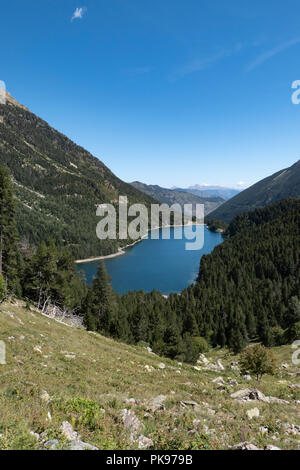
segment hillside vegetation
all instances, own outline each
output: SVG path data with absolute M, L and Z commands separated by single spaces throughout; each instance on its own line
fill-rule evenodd
M 260 181 L 254 185 L 240 193 L 225 203 L 210 214 L 211 218 L 224 221 L 228 223 L 237 215 L 243 213 L 254 210 L 254 209 L 267 206 L 277 202 L 285 198 L 293 198 L 300 197 L 300 160 L 289 168 L 280 171 Z
M 149 207 L 153 200 L 130 185 L 120 180 L 98 159 L 63 135 L 51 127 L 44 121 L 16 102 L 11 96 L 7 95 L 7 105 L 0 104 L 0 113 L 4 119 L 0 126 L 0 164 L 8 168 L 13 177 L 14 189 L 18 202 L 17 211 L 17 227 L 21 239 L 36 246 L 52 237 L 58 245 L 70 246 L 75 258 L 83 258 L 108 254 L 116 252 L 119 244 L 127 245 L 128 241 L 106 240 L 99 240 L 96 235 L 96 226 L 100 219 L 96 215 L 96 208 L 98 204 L 109 203 L 118 204 L 119 196 L 127 196 L 129 204 L 142 203 Z
M 299 369 L 290 361 L 293 350 L 289 347 L 274 348 L 277 365 L 275 376 L 264 376 L 261 382 L 240 375 L 236 362 L 238 358 L 226 350 L 209 351 L 199 362 L 196 367 L 161 358 L 151 353 L 143 345 L 132 347 L 94 333 L 89 333 L 81 328 L 73 328 L 42 315 L 35 309 L 25 310 L 23 302 L 2 303 L 0 313 L 0 339 L 6 342 L 6 365 L 0 365 L 0 449 L 60 449 L 75 448 L 124 449 L 150 448 L 157 449 L 228 449 L 235 446 L 243 448 L 275 446 L 284 449 L 296 449 L 300 444 L 299 383 Z

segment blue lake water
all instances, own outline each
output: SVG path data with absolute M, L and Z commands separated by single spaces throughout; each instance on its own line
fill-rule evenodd
M 172 292 L 179 292 L 197 280 L 201 257 L 205 254 L 208 254 L 219 244 L 223 241 L 222 234 L 211 232 L 206 227 L 192 226 L 188 227 L 176 227 L 170 229 L 171 239 L 162 239 L 163 234 L 166 234 L 166 229 L 158 229 L 159 239 L 146 239 L 132 247 L 126 249 L 126 254 L 118 257 L 105 260 L 105 265 L 109 275 L 112 279 L 112 285 L 115 291 L 122 294 L 135 290 L 137 291 L 142 290 L 146 292 L 150 292 L 155 289 L 166 295 Z M 193 242 L 193 240 L 188 240 L 185 235 L 190 238 L 195 230 L 204 231 L 204 242 L 203 247 L 199 250 L 187 251 L 185 244 Z M 93 278 L 96 274 L 99 262 L 95 261 L 78 265 L 78 269 L 84 272 L 88 284 L 91 285 Z M 183 239 L 174 239 L 175 234 Z

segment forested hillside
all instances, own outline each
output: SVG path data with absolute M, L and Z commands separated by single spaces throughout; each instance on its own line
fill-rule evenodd
M 107 254 L 117 251 L 118 244 L 116 240 L 99 241 L 96 236 L 96 226 L 99 220 L 96 216 L 96 205 L 104 203 L 117 203 L 119 195 L 127 196 L 130 204 L 137 202 L 144 203 L 149 206 L 153 200 L 130 185 L 120 180 L 99 160 L 48 125 L 47 123 L 16 102 L 11 96 L 7 94 L 7 105 L 0 104 L 0 114 L 4 119 L 0 126 L 0 164 L 8 168 L 13 177 L 14 189 L 19 203 L 16 209 L 17 225 L 21 240 L 37 245 L 51 237 L 55 238 L 58 245 L 70 247 L 75 257 L 80 258 Z
M 229 223 L 236 215 L 253 210 L 260 207 L 265 207 L 285 198 L 291 198 L 300 197 L 300 160 L 289 168 L 280 171 L 260 181 L 254 185 L 240 193 L 225 203 L 210 214 L 211 218 L 224 221 Z
M 105 331 L 129 342 L 145 341 L 153 347 L 154 351 L 170 357 L 193 362 L 201 350 L 205 350 L 209 346 L 228 346 L 237 352 L 253 340 L 260 340 L 266 345 L 277 345 L 297 339 L 300 332 L 300 200 L 289 198 L 272 206 L 236 217 L 230 225 L 227 232 L 228 239 L 211 253 L 202 258 L 197 283 L 178 295 L 174 293 L 165 300 L 157 291 L 149 294 L 131 292 L 116 301 L 110 315 L 110 320 L 97 326 L 100 331 Z M 87 310 L 95 319 L 100 318 L 97 297 L 93 294 L 91 304 L 95 306 Z M 96 294 L 99 290 L 96 279 L 92 289 Z M 103 284 L 103 273 L 100 273 Z M 89 318 L 89 326 L 93 325 Z

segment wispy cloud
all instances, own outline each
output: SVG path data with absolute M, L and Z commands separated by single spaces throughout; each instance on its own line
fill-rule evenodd
M 283 43 L 276 47 L 262 54 L 258 57 L 247 67 L 246 71 L 251 71 L 263 64 L 265 62 L 272 58 L 278 54 L 300 43 L 300 39 L 299 37 L 294 39 L 287 42 Z
M 86 7 L 78 7 L 80 8 L 76 8 L 71 19 L 71 21 L 75 20 L 76 19 L 82 19 L 84 14 L 86 13 L 87 9 Z
M 175 70 L 172 74 L 173 78 L 180 78 L 206 69 L 223 59 L 231 56 L 234 54 L 238 53 L 245 47 L 243 43 L 239 43 L 230 49 L 225 49 L 221 50 L 215 54 L 203 59 L 195 59 L 180 67 Z

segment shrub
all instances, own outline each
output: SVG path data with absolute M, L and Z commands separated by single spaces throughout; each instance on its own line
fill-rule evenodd
M 199 354 L 208 352 L 209 348 L 208 342 L 207 342 L 205 338 L 201 337 L 194 337 L 193 339 L 195 343 L 197 346 Z
M 256 380 L 260 380 L 264 374 L 268 374 L 273 375 L 276 369 L 275 359 L 272 353 L 265 347 L 260 344 L 256 344 L 248 347 L 244 350 L 240 356 L 239 363 L 242 375 L 247 373 L 251 373 L 256 376 Z
M 296 340 L 300 340 L 300 322 L 296 322 L 287 329 L 285 333 L 285 338 L 287 343 L 291 343 L 295 341 Z
M 207 352 L 209 348 L 207 342 L 204 338 L 200 337 L 193 337 L 189 334 L 188 333 L 184 335 L 183 344 L 183 360 L 188 363 L 194 364 L 198 360 L 199 356 L 200 353 Z M 179 360 L 178 356 L 176 360 Z
M 271 328 L 269 334 L 269 342 L 270 346 L 279 346 L 283 345 L 285 341 L 284 334 L 284 330 L 278 326 Z

